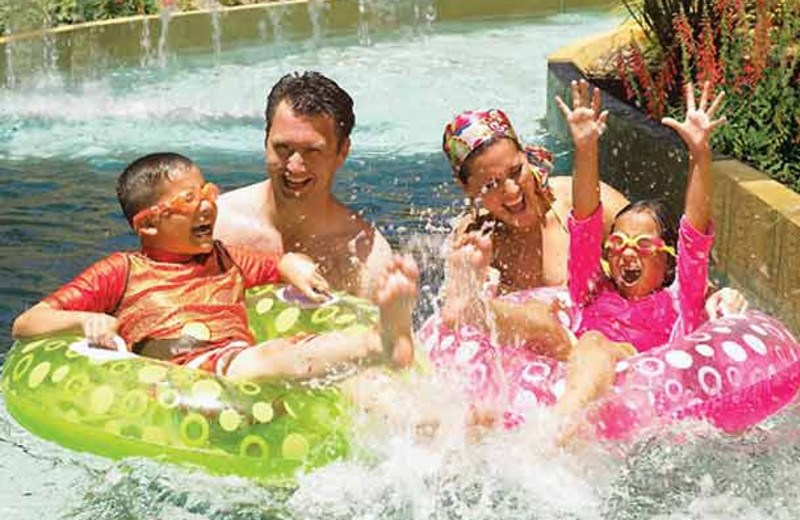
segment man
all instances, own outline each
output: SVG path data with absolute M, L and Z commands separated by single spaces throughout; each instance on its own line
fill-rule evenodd
M 222 196 L 219 203 L 219 218 L 216 235 L 227 243 L 275 253 L 295 252 L 307 254 L 318 263 L 322 274 L 333 288 L 371 299 L 375 294 L 378 275 L 391 257 L 391 247 L 377 230 L 334 197 L 332 190 L 334 175 L 346 160 L 350 146 L 349 136 L 355 121 L 352 98 L 332 80 L 316 72 L 291 73 L 280 79 L 271 90 L 267 100 L 265 150 L 268 180 L 238 189 Z

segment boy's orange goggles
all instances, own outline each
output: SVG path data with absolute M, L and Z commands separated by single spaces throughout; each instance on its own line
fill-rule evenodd
M 139 211 L 133 218 L 132 223 L 134 229 L 138 229 L 144 220 L 151 218 L 157 219 L 162 217 L 165 212 L 173 212 L 183 214 L 189 214 L 193 212 L 198 208 L 202 201 L 207 201 L 213 203 L 217 200 L 219 193 L 219 189 L 214 183 L 206 183 L 202 187 L 191 190 L 187 190 L 176 195 L 169 200 Z

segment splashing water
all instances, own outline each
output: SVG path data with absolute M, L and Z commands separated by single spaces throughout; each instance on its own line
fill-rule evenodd
M 433 30 L 432 26 L 436 19 L 437 15 L 436 4 L 435 0 L 414 0 L 413 5 L 414 21 L 413 25 L 416 34 L 420 36 L 425 37 L 432 34 Z
M 169 56 L 169 69 L 114 70 L 100 80 L 69 86 L 44 82 L 22 92 L 0 92 L 0 206 L 4 210 L 0 232 L 0 329 L 7 335 L 11 317 L 109 251 L 136 247 L 112 196 L 115 176 L 130 158 L 168 145 L 195 158 L 210 179 L 228 189 L 262 179 L 263 106 L 266 88 L 287 71 L 315 68 L 334 78 L 356 99 L 357 122 L 350 159 L 336 177 L 335 194 L 377 225 L 397 249 L 412 251 L 423 267 L 417 324 L 432 312 L 442 276 L 440 249 L 451 220 L 464 206 L 439 147 L 443 124 L 458 110 L 480 107 L 507 107 L 518 129 L 527 139 L 553 144 L 540 130 L 546 102 L 546 54 L 573 38 L 614 27 L 618 20 L 584 15 L 469 25 L 437 23 L 423 41 L 371 31 L 369 47 L 359 47 L 359 38 L 314 37 L 320 48 L 288 48 L 284 45 L 281 6 L 266 9 L 276 42 L 265 61 L 263 48 L 219 50 L 223 70 L 213 75 L 215 56 Z M 417 433 L 364 422 L 353 457 L 301 477 L 296 490 L 272 489 L 239 478 L 221 478 L 144 459 L 113 461 L 69 451 L 37 439 L 17 425 L 0 402 L 0 516 L 9 520 L 34 518 L 109 519 L 401 519 L 719 519 L 795 518 L 800 510 L 800 445 L 798 412 L 790 411 L 739 437 L 723 437 L 703 425 L 684 423 L 654 437 L 625 446 L 590 446 L 568 454 L 550 452 L 556 422 L 549 411 L 533 408 L 525 425 L 515 432 L 489 432 L 472 445 L 463 424 L 467 404 L 435 385 L 419 384 L 414 397 L 445 411 L 437 441 L 421 442 Z M 166 36 L 170 12 L 162 12 L 157 60 L 167 66 Z M 435 20 L 435 3 L 417 0 L 414 20 Z M 324 12 L 316 5 L 320 27 Z
M 369 11 L 371 7 L 371 3 L 370 0 L 358 0 L 358 37 L 360 45 L 365 46 L 371 45 L 370 28 Z
M 267 14 L 273 35 L 273 46 L 281 46 L 285 41 L 283 25 L 283 20 L 287 10 L 287 6 L 283 5 L 274 5 L 267 9 Z
M 328 6 L 324 0 L 309 0 L 307 6 L 309 18 L 312 26 L 312 43 L 315 48 L 321 47 L 324 41 L 325 35 L 325 13 Z
M 6 61 L 6 71 L 5 84 L 7 89 L 14 89 L 17 83 L 16 78 L 14 52 L 15 45 L 12 41 L 5 44 L 4 50 Z M 5 36 L 8 37 L 12 35 L 10 24 L 5 30 Z
M 55 38 L 51 32 L 47 31 L 42 35 L 42 46 L 44 70 L 44 76 L 50 78 L 56 78 L 58 75 L 58 51 L 56 45 Z M 52 21 L 50 17 L 50 13 L 44 9 L 43 29 L 48 29 L 52 27 Z
M 220 21 L 220 6 L 217 0 L 210 0 L 209 5 L 209 9 L 212 27 L 212 49 L 215 63 L 219 62 L 222 49 L 222 29 Z
M 140 41 L 141 52 L 140 55 L 140 66 L 143 68 L 149 67 L 151 60 L 151 38 L 149 20 L 148 16 L 142 16 L 142 27 Z
M 176 8 L 173 4 L 169 4 L 162 7 L 160 11 L 160 26 L 161 26 L 158 44 L 157 57 L 159 66 L 163 69 L 167 67 L 168 54 L 168 50 L 167 46 L 169 25 L 171 17 Z

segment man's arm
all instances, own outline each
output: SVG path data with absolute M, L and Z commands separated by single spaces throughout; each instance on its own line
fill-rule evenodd
M 384 273 L 392 257 L 393 253 L 392 249 L 388 242 L 377 229 L 372 228 L 373 234 L 372 247 L 364 263 L 361 267 L 360 278 L 360 282 L 357 296 L 365 298 L 374 301 L 376 295 L 379 288 L 378 284 L 382 273 Z

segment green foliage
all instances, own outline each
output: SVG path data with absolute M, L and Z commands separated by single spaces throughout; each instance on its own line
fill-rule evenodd
M 618 72 L 629 98 L 658 118 L 664 113 L 679 114 L 682 110 L 681 84 L 686 80 L 710 81 L 714 87 L 724 89 L 727 95 L 724 111 L 728 124 L 716 131 L 713 143 L 716 150 L 751 164 L 800 193 L 800 69 L 798 61 L 800 54 L 800 2 L 789 0 L 629 0 L 625 4 L 649 37 L 649 47 L 643 50 L 633 47 L 622 52 L 618 60 Z M 670 71 L 675 81 L 665 81 L 659 71 Z
M 701 21 L 710 14 L 712 0 L 622 0 L 630 15 L 644 31 L 650 41 L 655 42 L 660 49 L 671 50 L 675 49 L 678 44 L 673 22 L 677 15 L 682 14 L 686 17 L 695 32 L 695 36 L 699 37 L 702 29 Z
M 132 15 L 158 13 L 160 0 L 0 0 L 0 32 L 5 33 L 11 32 L 16 33 L 63 25 L 103 20 Z
M 733 93 L 728 99 L 724 113 L 729 122 L 716 132 L 713 144 L 716 149 L 753 165 L 800 193 L 800 92 L 796 85 L 790 85 L 773 69 L 769 69 L 765 79 L 757 84 L 752 92 L 743 90 Z
M 136 15 L 157 13 L 162 5 L 170 5 L 180 11 L 190 11 L 209 6 L 213 0 L 0 0 L 0 35 L 41 29 L 50 27 L 103 20 Z M 218 5 L 226 7 L 265 2 L 270 0 L 216 0 Z

